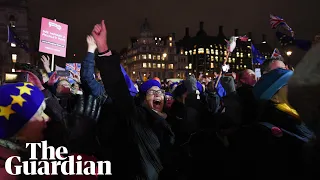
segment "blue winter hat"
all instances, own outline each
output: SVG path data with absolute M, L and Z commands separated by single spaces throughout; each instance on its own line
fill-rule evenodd
M 197 90 L 201 93 L 203 92 L 203 86 L 202 85 L 198 80 L 196 86 L 197 86 Z
M 140 88 L 141 91 L 139 92 L 146 93 L 151 87 L 156 86 L 160 88 L 161 88 L 161 85 L 158 81 L 151 79 L 147 81 L 142 84 Z
M 44 100 L 44 95 L 37 87 L 30 83 L 17 83 L 13 84 L 8 84 L 0 86 L 0 95 L 1 93 L 0 100 L 0 138 L 6 138 L 11 137 L 17 133 L 36 113 L 42 104 Z
M 170 96 L 173 97 L 173 96 L 170 92 L 166 92 L 165 94 L 166 96 Z
M 280 68 L 271 71 L 263 75 L 259 81 L 256 84 L 253 89 L 253 93 L 256 99 L 263 100 L 270 100 L 273 96 L 280 89 L 284 86 L 287 85 L 288 81 L 293 74 L 293 71 L 288 70 Z

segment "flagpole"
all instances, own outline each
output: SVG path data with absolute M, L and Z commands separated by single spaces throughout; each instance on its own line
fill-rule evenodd
M 54 71 L 54 60 L 55 62 L 54 58 L 55 58 L 54 54 L 52 54 L 52 58 L 50 59 L 52 59 L 51 66 L 51 71 Z M 56 21 L 56 19 L 53 20 Z

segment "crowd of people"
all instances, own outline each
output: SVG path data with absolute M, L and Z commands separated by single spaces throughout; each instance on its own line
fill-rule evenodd
M 317 86 L 319 86 L 317 70 L 318 65 L 317 58 L 320 54 L 320 46 L 315 46 L 294 70 L 288 69 L 282 58 L 267 59 L 261 66 L 261 77 L 258 81 L 255 74 L 250 68 L 231 76 L 220 75 L 220 69 L 215 73 L 213 78 L 201 75 L 197 78 L 191 74 L 182 82 L 163 81 L 156 77 L 143 82 L 133 82 L 120 64 L 120 55 L 109 49 L 107 41 L 107 29 L 103 21 L 93 27 L 92 34 L 87 36 L 88 52 L 81 66 L 80 78 L 74 73 L 73 78 L 61 76 L 57 73 L 50 70 L 50 57 L 41 56 L 44 72 L 30 65 L 17 67 L 17 72 L 28 72 L 28 82 L 8 83 L 0 86 L 0 179 L 62 179 L 75 178 L 71 176 L 52 176 L 48 177 L 12 176 L 5 171 L 5 160 L 11 156 L 18 155 L 28 161 L 30 153 L 25 147 L 25 143 L 45 141 L 55 147 L 66 146 L 71 155 L 81 155 L 83 159 L 108 161 L 112 163 L 112 176 L 76 176 L 76 179 L 134 179 L 138 180 L 177 179 L 185 180 L 194 179 L 208 179 L 228 177 L 251 178 L 255 179 L 266 178 L 316 178 L 319 158 L 317 135 L 319 131 L 318 127 L 319 107 Z

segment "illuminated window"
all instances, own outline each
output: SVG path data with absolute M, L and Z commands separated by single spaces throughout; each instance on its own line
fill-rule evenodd
M 214 46 L 210 45 L 211 48 Z
M 265 60 L 266 59 L 269 57 L 265 56 Z
M 151 63 L 148 63 L 148 68 L 151 68 Z
M 162 69 L 165 69 L 165 64 L 162 64 Z
M 157 60 L 161 60 L 161 56 L 159 55 L 157 55 Z
M 240 59 L 240 64 L 243 64 L 243 59 Z
M 244 65 L 244 68 L 246 68 L 246 65 Z
M 185 55 L 188 55 L 188 51 L 185 51 Z
M 155 63 L 153 63 L 153 68 L 157 68 L 157 64 Z
M 228 62 L 231 63 L 231 58 L 228 58 Z
M 236 57 L 239 57 L 239 52 L 236 52 Z
M 152 59 L 152 55 L 150 54 L 148 54 L 148 59 Z
M 143 63 L 143 68 L 147 68 L 147 63 Z
M 206 50 L 206 54 L 210 54 L 210 50 L 207 48 Z
M 227 55 L 227 51 L 224 51 L 224 55 Z
M 196 54 L 196 49 L 194 49 L 193 52 L 193 54 Z
M 156 60 L 157 58 L 157 56 L 155 55 L 153 55 L 153 60 Z
M 223 55 L 224 54 L 223 51 L 220 51 L 220 55 Z
M 189 69 L 192 69 L 192 65 L 193 64 L 189 63 Z
M 161 68 L 161 64 L 157 64 L 157 68 Z
M 148 57 L 145 55 L 146 54 L 142 55 L 142 59 L 146 59 Z
M 232 62 L 235 63 L 235 58 L 232 58 Z
M 16 44 L 15 43 L 11 43 L 11 47 L 16 47 Z
M 218 61 L 218 56 L 215 56 L 215 59 L 217 63 Z
M 211 61 L 214 61 L 214 56 L 211 56 Z
M 172 37 L 169 37 L 169 41 L 172 41 Z
M 182 56 L 184 54 L 183 50 L 181 50 L 180 53 Z
M 173 69 L 173 64 L 168 64 L 168 69 Z
M 135 55 L 133 58 L 133 61 L 136 61 L 137 57 Z
M 189 54 L 191 55 L 192 54 L 192 50 L 189 50 Z
M 15 63 L 16 63 L 17 59 L 17 54 L 12 54 L 12 62 Z
M 221 56 L 220 58 L 220 62 L 223 62 L 224 60 Z
M 252 54 L 248 53 L 248 57 L 251 57 L 251 55 Z
M 155 37 L 155 40 L 157 40 L 157 37 Z
M 215 50 L 215 54 L 218 55 L 219 54 L 218 50 Z
M 240 53 L 240 57 L 243 57 L 243 53 Z
M 203 54 L 204 52 L 204 48 L 199 48 L 198 50 L 198 54 Z
M 161 41 L 161 38 L 158 39 Z
M 239 65 L 238 66 L 237 64 L 236 69 L 239 69 Z
M 169 43 L 169 46 L 172 47 L 172 43 Z
M 212 48 L 211 50 L 211 54 L 214 54 L 214 50 Z
M 214 63 L 211 63 L 211 68 L 214 68 Z

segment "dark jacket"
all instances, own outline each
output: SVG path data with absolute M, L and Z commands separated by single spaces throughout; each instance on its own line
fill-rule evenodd
M 111 140 L 108 144 L 112 150 L 112 169 L 113 179 L 145 179 L 156 180 L 163 169 L 163 167 L 168 159 L 166 158 L 167 152 L 174 141 L 174 135 L 165 119 L 161 117 L 153 111 L 143 106 L 136 106 L 133 98 L 130 94 L 124 78 L 120 68 L 120 56 L 116 54 L 108 57 L 105 56 L 97 58 L 96 63 L 100 70 L 101 76 L 106 90 L 113 101 L 114 116 L 108 116 L 115 119 L 105 119 L 105 116 L 101 115 L 99 121 L 113 121 L 114 128 L 114 133 Z M 106 127 L 98 126 L 102 129 Z
M 254 96 L 252 92 L 252 88 L 254 87 L 244 84 L 236 90 L 240 98 L 240 102 L 242 107 L 241 123 L 245 125 L 246 124 L 253 123 L 256 119 L 257 113 L 257 104 Z

